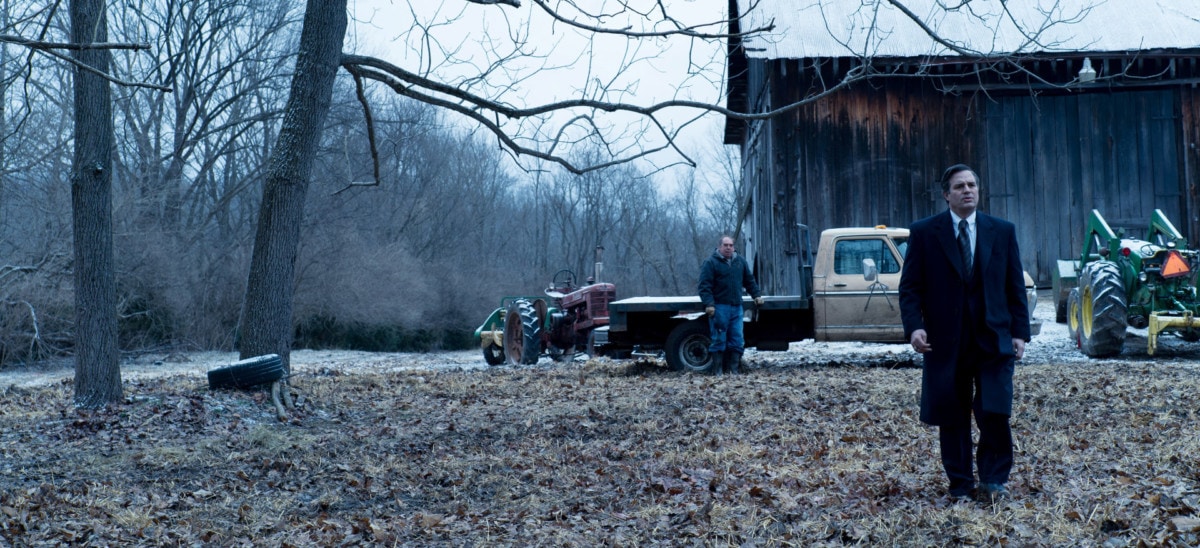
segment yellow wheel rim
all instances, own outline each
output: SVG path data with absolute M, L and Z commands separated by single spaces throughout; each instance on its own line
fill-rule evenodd
M 1081 312 L 1080 316 L 1081 328 L 1081 332 L 1086 339 L 1092 337 L 1093 323 L 1092 292 L 1090 286 L 1084 288 L 1080 295 L 1081 299 Z

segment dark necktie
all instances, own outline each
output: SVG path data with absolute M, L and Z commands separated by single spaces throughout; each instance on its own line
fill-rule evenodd
M 966 273 L 971 273 L 973 265 L 973 253 L 970 239 L 968 223 L 966 219 L 962 219 L 959 224 L 958 231 L 958 236 L 957 240 Z

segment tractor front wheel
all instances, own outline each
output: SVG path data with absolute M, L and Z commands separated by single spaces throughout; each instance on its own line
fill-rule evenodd
M 1119 269 L 1115 263 L 1101 260 L 1090 263 L 1083 269 L 1080 278 L 1080 299 L 1081 303 L 1079 336 L 1080 348 L 1088 357 L 1106 357 L 1121 353 L 1127 329 L 1127 304 Z
M 552 360 L 556 362 L 570 362 L 573 360 L 576 353 L 576 349 L 573 345 L 566 348 L 559 348 L 551 343 L 547 349 Z
M 1070 291 L 1066 300 L 1066 320 L 1069 337 L 1076 348 L 1080 348 L 1081 301 L 1080 292 L 1079 288 L 1072 288 Z
M 518 299 L 511 303 L 505 315 L 504 342 L 504 350 L 508 363 L 512 365 L 527 365 L 536 364 L 541 352 L 541 342 L 542 324 L 535 304 L 525 299 Z
M 504 349 L 494 343 L 489 343 L 482 349 L 485 362 L 490 366 L 501 365 L 505 360 Z
M 586 351 L 590 360 L 598 357 L 597 351 L 595 329 L 588 331 L 586 346 Z

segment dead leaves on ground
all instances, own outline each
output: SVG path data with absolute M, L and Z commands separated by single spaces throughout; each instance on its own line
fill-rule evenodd
M 952 505 L 944 496 L 934 430 L 920 425 L 915 416 L 920 370 L 846 367 L 755 368 L 744 376 L 716 378 L 670 373 L 653 363 L 596 361 L 550 368 L 312 376 L 295 379 L 304 403 L 290 423 L 278 423 L 262 393 L 212 392 L 196 381 L 177 378 L 129 384 L 129 403 L 100 413 L 73 410 L 66 385 L 6 392 L 0 411 L 0 538 L 11 544 L 159 545 L 190 544 L 303 546 L 340 544 L 661 545 L 1134 545 L 1193 544 L 1200 540 L 1200 448 L 1196 438 L 1196 370 L 1186 365 L 1066 365 L 1019 367 L 1014 431 L 1019 451 L 1008 503 Z

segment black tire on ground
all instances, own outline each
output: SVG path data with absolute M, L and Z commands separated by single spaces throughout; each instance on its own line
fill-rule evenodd
M 1058 323 L 1067 323 L 1068 321 L 1069 299 L 1070 297 L 1068 293 L 1068 297 L 1062 298 L 1056 296 L 1056 308 L 1055 321 Z M 1071 290 L 1074 291 L 1076 287 Z
M 483 354 L 486 363 L 491 366 L 502 365 L 505 361 L 505 356 L 503 348 L 493 342 L 482 348 Z
M 505 316 L 504 352 L 510 365 L 536 364 L 541 352 L 541 338 L 542 324 L 539 320 L 537 311 L 533 303 L 525 299 L 518 299 L 510 304 Z
M 712 359 L 708 349 L 711 342 L 707 320 L 701 319 L 681 323 L 672 330 L 666 340 L 664 350 L 667 363 L 672 370 L 679 371 L 689 371 L 695 373 L 707 373 Z
M 210 389 L 246 389 L 268 384 L 283 378 L 284 370 L 281 357 L 275 354 L 271 354 L 249 358 L 233 364 L 208 371 L 207 376 Z
M 1082 307 L 1080 297 L 1080 292 L 1079 288 L 1072 288 L 1069 293 L 1066 301 L 1068 334 L 1070 339 L 1076 348 L 1080 348 L 1080 340 L 1079 336 L 1081 319 L 1081 311 Z
M 1119 269 L 1116 264 L 1110 261 L 1095 261 L 1086 265 L 1080 277 L 1081 320 L 1079 334 L 1080 348 L 1088 357 L 1104 357 L 1120 354 L 1127 330 L 1127 309 L 1125 293 Z

